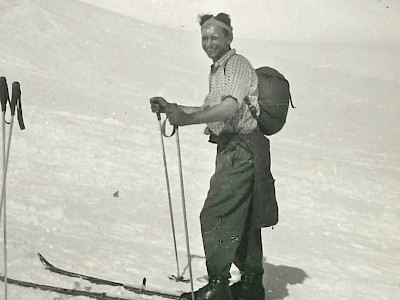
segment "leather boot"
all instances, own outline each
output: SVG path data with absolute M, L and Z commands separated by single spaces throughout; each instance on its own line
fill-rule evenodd
M 232 297 L 229 286 L 229 280 L 226 278 L 214 278 L 209 280 L 209 283 L 205 286 L 194 292 L 195 296 L 195 300 L 232 300 Z M 180 300 L 192 300 L 192 295 L 189 291 L 189 293 L 185 293 L 181 295 Z
M 233 300 L 265 300 L 265 292 L 262 281 L 262 275 L 248 274 L 244 273 L 242 276 L 240 281 L 233 284 L 230 288 Z

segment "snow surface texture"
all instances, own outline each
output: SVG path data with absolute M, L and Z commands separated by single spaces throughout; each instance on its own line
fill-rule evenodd
M 167 277 L 176 270 L 157 119 L 150 111 L 148 101 L 151 96 L 162 95 L 171 101 L 189 105 L 199 105 L 207 91 L 207 78 L 210 62 L 201 49 L 198 34 L 158 27 L 75 1 L 47 0 L 0 0 L 0 76 L 6 76 L 9 84 L 18 80 L 21 85 L 26 131 L 21 131 L 15 126 L 12 140 L 7 191 L 8 272 L 10 277 L 47 284 L 103 291 L 135 299 L 134 295 L 119 288 L 102 287 L 52 274 L 45 270 L 35 255 L 40 252 L 56 265 L 87 274 L 136 285 L 146 276 L 148 287 L 177 293 L 190 290 L 188 284 L 171 282 Z M 272 164 L 280 210 L 280 223 L 273 229 L 263 229 L 266 274 L 264 280 L 268 299 L 400 299 L 400 232 L 399 228 L 400 206 L 400 131 L 399 120 L 400 68 L 399 45 L 359 44 L 278 43 L 250 40 L 234 40 L 234 47 L 257 67 L 267 65 L 277 68 L 289 79 L 296 108 L 289 112 L 288 123 L 282 132 L 271 138 Z M 209 178 L 213 173 L 215 148 L 202 133 L 204 126 L 181 127 L 180 135 L 195 288 L 203 286 L 207 280 L 198 216 L 207 192 Z M 175 138 L 165 140 L 169 166 L 181 269 L 188 278 L 176 152 Z M 72 299 L 66 296 L 9 286 L 9 299 L 28 300 Z M 233 280 L 238 280 L 238 271 L 233 268 Z

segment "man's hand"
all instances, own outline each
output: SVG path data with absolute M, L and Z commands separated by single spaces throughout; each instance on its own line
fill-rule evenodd
M 150 100 L 151 108 L 152 112 L 157 113 L 164 113 L 166 112 L 166 108 L 169 103 L 162 97 L 152 97 Z
M 191 124 L 189 114 L 186 113 L 179 108 L 177 104 L 168 104 L 166 110 L 167 115 L 169 119 L 170 124 L 174 126 L 182 126 Z

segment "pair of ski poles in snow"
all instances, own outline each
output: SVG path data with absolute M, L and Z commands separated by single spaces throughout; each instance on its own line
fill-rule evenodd
M 3 217 L 4 253 L 4 272 L 5 294 L 5 299 L 7 300 L 7 242 L 6 197 L 6 188 L 8 165 L 10 153 L 11 140 L 16 108 L 18 108 L 18 120 L 21 130 L 25 129 L 22 116 L 21 95 L 20 85 L 17 81 L 12 84 L 12 96 L 10 101 L 8 86 L 5 77 L 0 77 L 0 98 L 2 113 L 2 147 L 3 169 L 3 176 L 1 193 L 0 214 L 0 225 L 2 216 Z M 5 117 L 6 113 L 7 101 L 10 105 L 11 117 L 8 139 L 6 144 L 6 131 L 5 126 L 6 122 Z
M 161 120 L 161 116 L 159 112 L 157 112 L 157 117 L 159 125 L 164 166 L 166 182 L 169 205 L 170 216 L 172 228 L 173 237 L 177 270 L 177 276 L 172 276 L 178 281 L 184 281 L 183 277 L 180 273 L 177 246 L 175 229 L 173 212 L 172 205 L 171 194 L 167 164 L 166 155 L 164 143 L 164 137 L 172 137 L 175 133 L 176 139 L 177 150 L 178 158 L 178 163 L 180 179 L 180 183 L 182 202 L 184 225 L 186 241 L 186 246 L 188 262 L 188 266 L 190 279 L 192 300 L 195 300 L 194 295 L 193 280 L 193 276 L 191 262 L 191 258 L 189 238 L 187 219 L 186 206 L 183 177 L 180 146 L 178 126 L 174 126 L 172 134 L 168 136 L 165 132 L 166 119 L 162 125 Z

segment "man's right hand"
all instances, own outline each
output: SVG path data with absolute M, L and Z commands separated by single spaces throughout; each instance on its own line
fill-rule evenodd
M 166 108 L 169 103 L 162 97 L 152 97 L 150 100 L 151 108 L 152 112 L 157 113 L 166 113 Z

